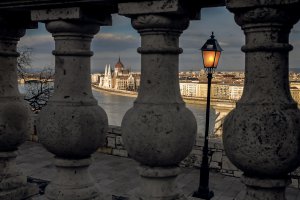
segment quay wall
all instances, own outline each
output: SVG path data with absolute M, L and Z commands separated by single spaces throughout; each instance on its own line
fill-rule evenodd
M 122 96 L 135 97 L 137 97 L 137 92 L 122 90 L 117 90 L 111 89 L 101 88 L 97 86 L 93 85 L 92 84 L 92 89 L 96 91 L 109 93 L 110 94 Z
M 101 92 L 105 92 L 110 94 L 124 96 L 133 97 L 137 97 L 137 92 L 122 90 L 118 90 L 106 88 L 102 88 L 97 86 L 98 85 L 92 85 L 92 89 Z M 192 104 L 206 105 L 206 102 L 208 100 L 204 97 L 190 97 L 182 96 L 185 103 Z M 218 105 L 219 104 L 224 104 L 229 106 L 233 108 L 234 106 L 235 108 L 235 101 L 231 100 L 227 100 L 211 98 L 211 105 L 214 106 Z

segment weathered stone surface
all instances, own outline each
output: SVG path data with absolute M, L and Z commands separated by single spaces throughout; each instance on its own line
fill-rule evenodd
M 242 177 L 243 173 L 242 171 L 234 171 L 233 173 L 234 177 L 238 177 L 238 178 Z
M 90 78 L 90 57 L 94 54 L 90 49 L 92 37 L 99 31 L 99 24 L 95 22 L 80 20 L 55 20 L 46 22 L 46 29 L 51 32 L 55 40 L 55 51 L 53 51 L 56 60 L 55 67 L 55 83 L 54 81 L 55 92 L 44 109 L 40 113 L 40 118 L 38 122 L 38 132 L 40 141 L 48 150 L 56 155 L 56 162 L 57 174 L 46 189 L 46 195 L 48 199 L 67 199 L 77 200 L 96 199 L 100 197 L 98 190 L 88 172 L 88 167 L 90 164 L 90 155 L 106 142 L 106 134 L 108 126 L 108 120 L 105 111 L 99 107 L 92 94 Z
M 200 149 L 197 147 L 193 148 L 193 150 L 191 151 L 191 155 L 192 154 L 199 156 L 202 156 L 202 152 L 203 154 L 202 149 Z
M 284 179 L 277 179 L 280 177 L 286 177 L 288 173 L 294 170 L 300 163 L 300 122 L 300 112 L 291 96 L 289 89 L 288 70 L 288 52 L 293 49 L 288 40 L 290 31 L 294 23 L 298 21 L 300 16 L 293 1 L 245 1 L 235 0 L 227 0 L 227 6 L 235 15 L 235 20 L 242 28 L 246 37 L 246 45 L 241 48 L 246 53 L 245 74 L 245 83 L 243 95 L 237 103 L 236 108 L 225 118 L 223 132 L 223 141 L 226 154 L 233 164 L 243 171 L 245 175 L 251 176 L 253 178 L 246 178 L 247 193 L 244 200 L 252 199 L 263 200 L 268 199 L 285 200 L 285 196 L 284 191 L 288 181 Z
M 98 153 L 99 152 L 106 154 L 110 154 L 111 156 L 112 152 L 112 148 L 105 147 L 101 147 L 98 149 Z
M 189 26 L 189 20 L 188 16 L 167 15 L 158 15 L 154 12 L 150 14 L 133 16 L 132 19 L 132 25 L 140 33 L 142 46 L 137 50 L 141 55 L 141 83 L 139 93 L 133 107 L 125 115 L 122 122 L 122 136 L 124 144 L 130 156 L 146 167 L 140 172 L 142 183 L 140 193 L 136 195 L 141 199 L 163 200 L 164 199 L 177 199 L 181 198 L 176 188 L 175 179 L 179 172 L 172 166 L 176 166 L 189 154 L 193 147 L 197 129 L 195 117 L 185 106 L 180 94 L 178 74 L 178 55 L 183 51 L 179 46 L 179 35 Z M 121 5 L 123 14 L 132 13 L 132 3 Z M 172 6 L 174 1 L 166 1 L 165 7 Z M 141 10 L 144 9 L 144 2 L 139 2 L 135 4 L 141 6 Z M 148 5 L 150 12 L 153 6 Z M 151 170 L 150 174 L 144 174 Z M 171 172 L 175 174 L 168 175 Z
M 204 0 L 200 1 L 196 0 L 190 0 L 183 3 L 179 0 L 161 0 L 159 1 L 155 0 L 151 0 L 137 1 L 133 0 L 122 3 L 124 2 L 118 4 L 119 14 L 124 15 L 133 16 L 137 15 L 154 14 L 163 14 L 182 15 L 187 16 L 194 20 L 200 20 L 200 14 L 201 8 L 208 7 L 221 6 L 225 6 L 225 0 Z
M 290 186 L 297 188 L 299 188 L 299 179 L 293 179 L 292 177 L 291 181 L 292 181 Z
M 122 134 L 122 130 L 120 126 L 110 126 L 111 128 L 111 132 L 114 134 L 121 135 Z
M 235 170 L 239 170 L 235 167 L 237 166 L 234 166 L 228 158 L 227 156 L 223 156 L 222 159 L 222 169 L 227 170 L 233 171 Z
M 115 138 L 109 137 L 107 137 L 107 146 L 113 148 L 117 147 L 116 146 L 116 142 Z
M 55 165 L 57 169 L 56 177 L 51 182 L 47 187 L 46 192 L 46 197 L 51 200 L 64 199 L 68 200 L 75 199 L 85 200 L 88 199 L 99 200 L 99 190 L 87 169 L 91 162 L 90 158 L 86 159 L 76 160 L 69 159 L 69 160 L 65 159 L 61 159 L 55 158 Z
M 0 184 L 0 199 L 8 200 L 15 199 L 22 199 L 27 197 L 27 187 L 26 178 L 17 168 L 16 170 L 16 165 L 15 161 L 17 154 L 14 152 L 0 152 L 0 173 L 1 177 Z
M 291 48 L 287 41 L 289 30 L 295 21 L 292 17 L 294 12 L 285 12 L 289 17 L 282 23 L 284 10 L 273 11 L 271 8 L 269 14 L 264 21 L 263 27 L 258 28 L 250 26 L 254 22 L 255 16 L 261 20 L 259 13 L 269 11 L 265 9 L 256 10 L 257 15 L 253 16 L 249 11 L 238 17 L 237 20 L 243 27 L 247 37 L 247 44 L 243 48 L 246 53 L 246 77 L 244 93 L 236 108 L 226 117 L 224 124 L 224 134 L 223 139 L 226 153 L 235 164 L 241 169 L 250 173 L 273 176 L 285 174 L 293 170 L 299 165 L 300 159 L 299 155 L 300 151 L 299 135 L 300 125 L 298 121 L 300 118 L 300 113 L 295 102 L 292 99 L 289 91 L 288 72 L 286 64 L 288 61 L 288 52 Z M 267 22 L 277 20 L 281 25 L 275 25 Z M 252 32 L 257 29 L 258 31 Z
M 223 143 L 222 139 L 221 138 L 217 138 L 213 140 L 214 142 L 214 147 L 216 150 L 220 150 L 220 151 L 224 150 Z
M 204 141 L 203 138 L 197 137 L 196 140 L 196 144 L 194 145 L 201 147 L 205 146 L 204 145 Z
M 123 145 L 123 143 L 122 136 L 116 136 L 116 145 L 124 146 Z
M 244 8 L 262 7 L 269 6 L 277 6 L 288 5 L 292 5 L 297 6 L 295 5 L 299 4 L 299 0 L 264 0 L 260 1 L 244 0 L 226 0 L 226 6 L 231 9 Z
M 133 108 L 128 111 L 125 115 L 122 122 L 123 140 L 126 148 L 131 156 L 138 161 L 146 165 L 155 166 L 168 166 L 177 164 L 186 157 L 193 147 L 196 130 L 196 121 L 191 111 L 186 108 L 180 94 L 178 76 L 178 54 L 182 51 L 178 46 L 179 35 L 181 31 L 187 28 L 189 22 L 187 18 L 174 18 L 162 16 L 150 15 L 144 15 L 138 17 L 132 21 L 133 27 L 141 32 L 142 38 L 142 47 L 138 49 L 142 56 L 142 64 L 141 87 Z M 161 29 L 162 25 L 165 28 Z
M 42 7 L 47 9 L 52 7 L 54 8 L 61 7 L 63 8 L 75 6 L 85 6 L 96 7 L 99 9 L 106 5 L 110 4 L 110 6 L 114 8 L 115 7 L 117 2 L 109 0 L 74 0 L 62 1 L 44 0 L 40 1 L 34 0 L 2 0 L 0 3 L 0 8 L 5 9 L 16 9 L 18 10 L 23 9 L 27 10 L 28 9 L 35 9 L 33 10 L 39 9 Z M 107 9 L 107 11 L 111 11 L 109 10 Z
M 244 197 L 243 200 L 248 200 L 259 199 L 264 200 L 268 199 L 273 200 L 281 200 L 286 199 L 285 196 L 285 190 L 286 186 L 290 184 L 292 182 L 288 179 L 264 179 L 245 177 L 247 176 L 242 176 L 242 182 L 247 186 L 246 188 L 246 192 Z
M 98 106 L 96 101 L 92 95 L 89 77 L 90 71 L 90 57 L 92 53 L 90 50 L 90 44 L 93 34 L 97 33 L 100 27 L 96 24 L 81 23 L 61 21 L 47 22 L 46 28 L 52 33 L 56 41 L 56 49 L 54 53 L 56 56 L 56 66 L 55 91 L 47 106 L 43 110 L 40 114 L 40 120 L 38 124 L 40 142 L 50 151 L 56 155 L 62 157 L 86 157 L 98 149 L 98 147 L 105 142 L 105 137 L 108 124 L 106 115 L 103 109 Z M 60 34 L 68 31 L 73 33 L 72 37 L 67 35 L 62 37 Z
M 28 129 L 29 125 L 28 114 L 28 108 L 18 90 L 17 77 L 17 58 L 19 55 L 16 50 L 18 41 L 25 33 L 25 29 L 23 28 L 11 26 L 7 26 L 7 22 L 4 20 L 9 20 L 1 17 L 0 15 L 0 25 L 2 26 L 0 32 L 0 37 L 2 38 L 0 42 L 0 61 L 1 65 L 0 70 L 0 125 L 0 152 L 9 152 L 17 150 L 18 146 L 23 143 L 26 139 Z
M 167 0 L 155 1 L 150 1 L 133 2 L 125 3 L 119 3 L 118 6 L 119 10 L 119 14 L 124 15 L 139 15 L 144 14 L 173 13 L 183 12 L 182 8 L 181 8 L 179 0 Z
M 31 12 L 31 16 L 32 20 L 39 21 L 55 20 L 64 19 L 80 19 L 81 17 L 81 11 L 79 7 L 73 7 L 71 8 L 59 8 L 55 9 L 39 10 L 34 10 Z
M 167 168 L 153 167 L 152 167 L 143 166 L 139 167 L 139 172 L 141 176 L 141 184 L 142 186 L 140 192 L 139 190 L 139 195 L 141 199 L 186 199 L 181 197 L 183 196 L 179 193 L 179 191 L 176 182 L 176 178 L 180 171 L 181 170 L 177 167 L 171 167 Z
M 228 170 L 230 171 L 226 170 L 222 169 L 223 170 L 220 170 L 222 175 L 229 176 L 233 177 L 234 175 L 233 171 Z
M 223 155 L 222 154 L 224 153 L 220 152 L 214 152 L 212 155 L 212 161 L 216 162 L 220 162 L 218 163 L 222 162 L 222 159 Z
M 219 162 L 215 162 L 214 161 L 210 162 L 209 167 L 212 169 L 221 169 L 220 163 Z
M 16 151 L 21 144 L 28 138 L 30 124 L 29 117 L 28 108 L 18 90 L 17 77 L 17 57 L 20 55 L 17 52 L 17 45 L 19 40 L 25 33 L 27 25 L 25 16 L 20 15 L 18 19 L 19 21 L 24 16 L 24 22 L 16 22 L 13 16 L 5 15 L 1 12 L 0 21 L 0 69 L 0 199 L 10 200 L 11 199 L 22 199 L 27 197 L 27 189 L 26 178 L 16 167 L 15 159 L 17 155 Z
M 210 149 L 214 148 L 214 142 L 213 142 L 209 140 L 208 141 L 208 148 Z
M 82 20 L 92 22 L 99 25 L 103 26 L 108 25 L 112 25 L 112 20 L 111 15 L 107 14 L 101 14 L 97 13 L 102 9 L 98 8 L 100 9 L 96 11 L 96 13 L 94 9 L 84 9 L 84 7 L 65 7 L 63 8 L 53 8 L 41 10 L 42 9 L 37 9 L 31 10 L 31 17 L 32 21 L 36 21 L 43 22 L 59 20 Z
M 200 167 L 202 162 L 202 154 L 200 155 L 195 155 L 195 158 L 194 167 Z
M 300 177 L 300 169 L 299 166 L 296 170 L 291 173 L 292 178 L 293 176 L 297 176 Z
M 116 138 L 116 136 L 117 134 L 110 131 L 112 130 L 109 125 L 108 131 L 106 135 L 108 137 L 112 138 Z
M 113 155 L 124 157 L 128 157 L 128 152 L 126 150 L 122 149 L 113 149 L 112 152 Z

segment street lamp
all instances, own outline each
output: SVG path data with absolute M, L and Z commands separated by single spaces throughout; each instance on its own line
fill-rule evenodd
M 205 128 L 205 134 L 203 152 L 202 158 L 202 162 L 200 168 L 200 182 L 198 190 L 194 192 L 193 197 L 199 198 L 201 199 L 210 200 L 214 195 L 213 191 L 209 191 L 209 175 L 208 152 L 208 137 L 209 123 L 210 107 L 210 103 L 211 83 L 212 75 L 217 67 L 222 50 L 223 51 L 215 38 L 214 40 L 214 33 L 212 32 L 211 38 L 206 41 L 206 42 L 201 49 L 202 53 L 204 67 L 207 73 L 208 82 L 207 93 L 206 119 Z

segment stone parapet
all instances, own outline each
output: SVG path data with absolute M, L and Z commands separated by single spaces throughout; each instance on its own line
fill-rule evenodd
M 123 142 L 121 134 L 121 127 L 117 126 L 109 126 L 106 137 L 106 144 L 102 147 L 98 149 L 98 152 L 101 152 L 106 154 L 118 156 L 123 157 L 129 157 L 128 153 L 124 146 L 123 147 Z
M 240 178 L 242 175 L 242 171 L 238 170 L 229 160 L 225 153 L 222 140 L 221 138 L 209 138 L 209 162 L 210 170 L 218 172 L 226 176 L 230 176 Z M 117 126 L 109 126 L 106 136 L 106 141 L 104 147 L 99 148 L 98 151 L 105 154 L 123 157 L 130 157 L 127 151 L 123 145 L 121 127 Z M 181 167 L 192 167 L 199 168 L 201 163 L 202 157 L 202 149 L 204 142 L 203 138 L 197 137 L 194 147 L 190 155 L 185 158 L 180 164 Z M 292 181 L 291 186 L 300 189 L 300 167 L 290 174 Z M 38 142 L 38 138 L 36 132 L 32 132 L 32 133 L 28 138 L 29 141 Z
M 242 171 L 238 170 L 230 161 L 226 155 L 224 150 L 223 143 L 221 138 L 209 138 L 209 162 L 210 170 L 221 173 L 222 175 L 235 177 L 240 178 L 242 175 Z M 122 137 L 121 128 L 117 126 L 109 126 L 109 128 L 106 137 L 106 143 L 105 147 L 99 148 L 97 152 L 101 152 L 105 154 L 113 155 L 123 157 L 130 157 L 127 152 L 122 142 Z M 189 156 L 186 157 L 180 164 L 181 167 L 192 167 L 199 168 L 201 163 L 202 157 L 202 150 L 204 142 L 203 138 L 197 136 L 196 142 L 192 151 Z M 300 167 L 290 174 L 292 181 L 291 187 L 300 188 Z

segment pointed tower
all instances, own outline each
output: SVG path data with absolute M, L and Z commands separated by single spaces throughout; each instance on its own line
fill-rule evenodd
M 116 64 L 114 68 L 115 69 L 115 73 L 116 75 L 121 72 L 122 72 L 123 69 L 124 71 L 124 66 L 120 59 L 120 55 L 118 61 Z
M 111 74 L 112 76 L 111 71 L 111 67 L 109 63 L 108 71 L 107 72 L 107 76 L 111 78 Z
M 107 65 L 106 63 L 105 70 L 105 78 L 107 75 Z
M 107 75 L 108 79 L 108 87 L 111 88 L 113 87 L 112 82 L 113 81 L 112 78 L 111 67 L 109 63 Z

